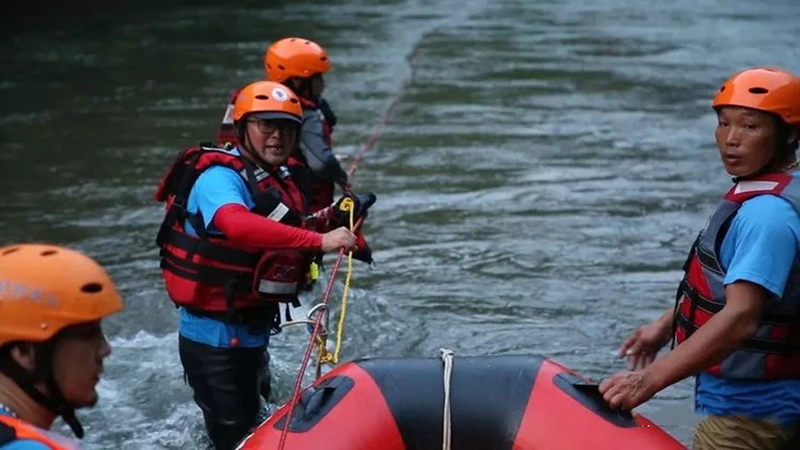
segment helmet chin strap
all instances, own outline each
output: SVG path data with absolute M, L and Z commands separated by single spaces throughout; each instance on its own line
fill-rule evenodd
M 249 140 L 249 136 L 247 136 L 246 139 L 242 146 L 242 150 L 244 150 L 245 156 L 250 159 L 258 166 L 265 170 L 269 170 L 272 166 L 265 161 L 258 153 L 252 150 L 252 146 Z
M 237 138 L 242 155 L 251 160 L 260 167 L 266 169 L 270 167 L 252 148 L 252 144 L 244 121 L 242 120 L 241 125 L 237 126 Z
M 75 414 L 74 406 L 69 404 L 65 399 L 54 377 L 51 360 L 52 352 L 52 344 L 46 344 L 37 347 L 37 351 L 42 353 L 36 355 L 37 366 L 40 363 L 44 373 L 44 377 L 49 397 L 36 388 L 34 375 L 27 371 L 10 357 L 0 368 L 3 373 L 10 378 L 34 401 L 44 407 L 56 416 L 60 416 L 71 429 L 78 439 L 84 438 L 84 429 Z

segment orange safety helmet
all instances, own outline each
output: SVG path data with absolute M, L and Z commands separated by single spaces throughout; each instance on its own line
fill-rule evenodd
M 713 107 L 717 109 L 724 106 L 738 106 L 750 108 L 776 114 L 785 122 L 790 125 L 796 126 L 800 125 L 800 79 L 792 73 L 782 69 L 769 67 L 759 67 L 745 70 L 734 75 L 725 82 L 719 89 L 713 101 Z
M 267 80 L 281 83 L 292 77 L 308 78 L 314 75 L 328 72 L 332 66 L 325 50 L 315 42 L 300 37 L 290 37 L 279 40 L 269 47 L 264 57 L 265 72 Z
M 112 280 L 106 272 L 96 261 L 77 251 L 51 245 L 19 244 L 0 248 L 0 346 L 16 341 L 44 342 L 66 327 L 96 321 L 121 310 L 124 306 Z
M 234 105 L 233 118 L 235 123 L 252 114 L 258 118 L 267 120 L 274 119 L 286 119 L 302 124 L 303 111 L 300 102 L 295 94 L 287 87 L 276 82 L 266 81 L 258 81 L 247 86 L 238 93 Z

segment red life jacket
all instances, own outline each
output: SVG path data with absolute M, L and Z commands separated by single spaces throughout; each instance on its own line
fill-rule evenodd
M 333 202 L 335 188 L 334 187 L 334 182 L 314 177 L 309 181 L 309 210 L 312 214 L 324 209 L 332 204 Z
M 208 232 L 199 213 L 190 213 L 186 207 L 192 187 L 202 171 L 214 166 L 222 166 L 232 169 L 241 176 L 253 196 L 255 205 L 252 212 L 276 221 L 298 227 L 309 228 L 314 226 L 306 216 L 305 198 L 302 192 L 303 174 L 297 166 L 293 169 L 282 166 L 273 173 L 264 170 L 228 149 L 200 146 L 181 151 L 160 184 L 154 199 L 167 203 L 166 214 L 156 242 L 160 248 L 160 264 L 169 296 L 178 305 L 205 312 L 228 312 L 263 305 L 265 301 L 298 303 L 298 291 L 305 285 L 310 259 L 308 252 L 292 251 L 272 251 L 241 246 L 231 242 L 221 235 Z M 188 234 L 184 227 L 187 220 L 198 235 Z
M 57 435 L 41 429 L 19 419 L 4 415 L 0 415 L 0 448 L 1 448 L 16 441 L 27 440 L 38 442 L 45 445 L 52 450 L 73 450 L 78 448 L 74 441 L 65 437 Z
M 770 174 L 737 183 L 725 196 L 696 240 L 684 265 L 685 276 L 679 286 L 676 298 L 675 335 L 677 343 L 681 343 L 725 306 L 725 292 L 724 279 L 727 272 L 722 266 L 718 252 L 729 226 L 737 211 L 745 201 L 760 195 L 776 195 L 790 202 L 796 211 L 800 211 L 800 181 L 792 176 L 784 174 Z M 757 333 L 722 361 L 707 370 L 711 374 L 728 378 L 747 379 L 800 379 L 800 258 L 795 258 L 794 266 L 787 281 L 782 299 L 772 299 L 766 303 Z

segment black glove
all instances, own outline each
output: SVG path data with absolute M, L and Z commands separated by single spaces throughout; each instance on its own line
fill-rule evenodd
M 368 210 L 376 201 L 376 195 L 370 192 L 370 193 L 361 194 L 345 193 L 337 202 L 334 206 L 334 209 L 339 223 L 349 225 L 350 221 L 350 211 L 351 203 L 353 210 L 353 220 L 356 221 L 360 218 L 366 219 L 368 215 Z
M 374 262 L 372 255 L 372 251 L 365 239 L 360 231 L 355 233 L 356 237 L 356 244 L 359 249 L 352 254 L 354 258 L 361 261 L 373 266 Z

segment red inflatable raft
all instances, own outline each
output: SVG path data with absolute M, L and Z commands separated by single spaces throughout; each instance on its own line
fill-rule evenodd
M 455 357 L 450 382 L 451 450 L 559 450 L 582 449 L 603 450 L 684 449 L 683 445 L 642 415 L 621 413 L 608 409 L 594 386 L 558 363 L 529 356 Z M 444 394 L 443 361 L 435 358 L 420 359 L 367 359 L 347 363 L 329 372 L 304 391 L 294 411 L 284 448 L 288 450 L 442 450 Z M 240 449 L 277 449 L 286 418 L 286 404 L 241 443 Z

